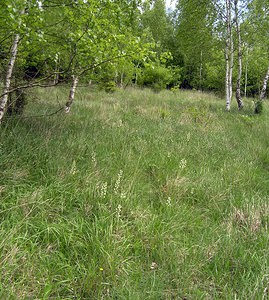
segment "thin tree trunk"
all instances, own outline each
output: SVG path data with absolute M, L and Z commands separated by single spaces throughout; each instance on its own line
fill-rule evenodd
M 245 81 L 244 94 L 246 98 L 247 96 L 247 89 L 248 73 L 248 47 L 247 49 L 246 56 L 246 60 L 245 75 Z
M 262 90 L 261 90 L 259 99 L 257 102 L 256 100 L 254 112 L 257 114 L 260 114 L 262 112 L 263 108 L 263 102 L 266 96 L 267 84 L 268 84 L 269 76 L 269 66 L 268 64 L 268 68 L 265 76 L 263 82 Z
M 116 69 L 115 73 L 114 80 L 118 85 L 118 71 Z
M 230 96 L 229 79 L 229 69 L 230 71 L 229 62 L 229 45 L 227 42 L 225 50 L 226 71 L 225 82 L 226 100 L 226 110 L 229 111 L 230 111 Z
M 137 86 L 138 78 L 138 74 L 136 69 L 135 76 L 135 80 L 134 85 Z
M 65 112 L 68 113 L 70 112 L 71 106 L 74 100 L 75 96 L 76 89 L 79 81 L 79 77 L 74 75 L 72 77 L 73 80 L 72 83 L 70 90 L 69 97 L 68 101 L 65 106 Z
M 264 100 L 264 99 L 266 96 L 267 85 L 269 78 L 269 66 L 268 64 L 268 69 L 265 77 L 263 83 L 263 85 L 260 96 L 260 100 Z
M 139 64 L 136 65 L 135 74 L 135 83 L 134 81 L 135 86 L 137 86 L 138 80 L 138 72 Z
M 16 34 L 14 38 L 13 43 L 11 50 L 11 56 L 8 65 L 6 73 L 6 76 L 3 89 L 3 95 L 0 101 L 0 123 L 4 115 L 6 106 L 8 101 L 8 97 L 11 83 L 12 73 L 13 75 L 13 70 L 15 63 L 17 55 L 19 42 L 20 38 L 19 34 Z
M 201 91 L 202 88 L 202 80 L 203 66 L 203 52 L 201 49 L 200 59 L 200 63 L 199 78 L 199 87 Z
M 55 60 L 55 66 L 54 81 L 54 85 L 57 85 L 59 81 L 59 58 L 57 53 Z
M 241 37 L 241 33 L 240 24 L 238 18 L 238 0 L 234 0 L 235 8 L 235 16 L 236 30 L 238 41 L 237 49 L 238 59 L 238 73 L 236 85 L 236 98 L 238 106 L 238 108 L 240 111 L 243 107 L 243 103 L 241 95 L 241 86 L 242 68 L 242 56 Z
M 230 99 L 230 103 L 231 103 L 233 91 L 233 74 L 234 58 L 234 45 L 233 41 L 232 28 L 230 28 L 231 32 L 230 30 L 230 63 L 229 68 L 230 66 L 229 75 L 229 84 L 230 94 L 229 92 Z
M 232 30 L 231 9 L 231 0 L 226 0 L 226 35 L 227 33 L 226 40 L 225 52 L 226 70 L 225 82 L 226 98 L 226 111 L 230 111 L 231 102 L 232 94 L 232 83 L 233 63 L 233 41 Z
M 124 84 L 123 80 L 124 76 L 124 72 L 121 73 L 120 82 L 120 87 L 123 88 Z

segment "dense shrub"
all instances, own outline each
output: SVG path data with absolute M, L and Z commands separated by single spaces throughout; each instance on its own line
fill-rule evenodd
M 155 90 L 159 90 L 164 89 L 173 81 L 173 74 L 171 70 L 163 66 L 159 65 L 149 65 L 144 68 L 142 76 L 140 80 L 139 84 L 142 85 L 152 88 Z

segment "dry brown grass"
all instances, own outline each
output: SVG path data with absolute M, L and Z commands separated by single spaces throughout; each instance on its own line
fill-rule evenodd
M 269 215 L 269 206 L 266 204 L 257 204 L 253 202 L 254 203 L 247 204 L 245 207 L 241 208 L 236 208 L 235 206 L 229 218 L 228 224 L 229 232 L 233 229 L 242 230 L 249 232 L 253 234 L 257 233 L 261 230 L 263 229 L 267 231 L 268 228 L 267 219 Z

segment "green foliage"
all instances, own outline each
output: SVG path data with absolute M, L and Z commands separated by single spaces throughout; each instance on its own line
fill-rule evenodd
M 191 1 L 183 0 L 178 3 L 177 27 L 175 27 L 177 40 L 176 38 L 177 51 L 181 52 L 184 59 L 182 67 L 184 68 L 184 75 L 183 88 L 190 88 L 201 89 L 208 85 L 207 82 L 206 76 L 211 74 L 206 72 L 205 65 L 210 64 L 219 65 L 220 61 L 215 62 L 214 57 L 215 54 L 222 53 L 222 48 L 216 47 L 218 40 L 212 37 L 214 30 L 214 23 L 218 22 L 215 18 L 215 11 L 218 11 L 218 7 L 214 8 L 213 2 L 208 0 L 202 1 L 195 0 Z
M 206 75 L 203 78 L 203 80 L 201 84 L 204 89 L 206 90 L 218 92 L 220 94 L 224 95 L 225 85 L 223 78 L 224 78 L 225 74 L 223 67 L 224 62 L 218 57 L 217 59 L 216 57 L 215 63 L 212 62 L 208 63 L 204 66 L 205 72 Z M 221 65 L 217 64 L 218 58 L 222 63 Z M 220 52 L 219 55 L 221 54 Z
M 153 38 L 156 43 L 160 43 L 162 48 L 165 49 L 166 47 L 166 41 L 168 25 L 168 20 L 165 7 L 165 1 L 163 0 L 155 0 L 152 6 L 147 2 L 149 1 L 145 1 L 144 6 L 144 10 L 141 18 L 144 28 L 148 28 L 152 34 Z
M 101 85 L 107 93 L 111 93 L 115 92 L 117 88 L 116 87 L 116 83 L 113 81 L 109 81 L 104 83 L 102 84 L 104 85 Z
M 163 66 L 155 64 L 151 64 L 153 65 L 147 65 L 143 70 L 142 78 L 141 79 L 140 84 L 154 89 L 154 90 L 159 91 L 166 88 L 173 80 L 173 75 L 171 71 L 167 68 Z
M 257 100 L 255 104 L 255 108 L 254 112 L 257 114 L 261 114 L 263 111 L 263 101 L 261 100 Z
M 69 2 L 44 0 L 40 2 L 20 0 L 13 1 L 3 0 L 1 3 L 0 18 L 0 75 L 2 83 L 4 78 L 14 34 L 18 33 L 21 37 L 12 86 L 16 86 L 18 82 L 24 84 L 26 80 L 32 83 L 52 84 L 58 75 L 60 81 L 68 81 L 74 75 L 79 77 L 80 83 L 91 80 L 107 90 L 114 90 L 115 86 L 124 87 L 135 84 L 152 88 L 159 91 L 168 87 L 177 91 L 177 87 L 189 89 L 217 91 L 220 96 L 224 92 L 225 62 L 223 53 L 225 41 L 225 7 L 223 1 L 195 0 L 190 1 L 184 0 L 178 1 L 176 11 L 168 14 L 164 0 L 149 1 L 129 0 L 117 1 L 81 0 Z M 246 91 L 246 96 L 255 96 L 259 93 L 268 63 L 268 17 L 266 0 L 252 0 L 242 9 L 243 2 L 240 0 L 243 49 L 243 67 L 242 86 Z M 238 44 L 234 35 L 234 45 Z M 238 64 L 235 58 L 234 65 Z M 234 71 L 234 80 L 237 75 Z
M 21 70 L 21 79 L 31 80 L 42 77 L 52 80 L 54 72 L 60 72 L 62 79 L 70 78 L 73 74 L 86 78 L 91 75 L 93 69 L 98 66 L 98 73 L 105 72 L 105 62 L 114 63 L 114 69 L 119 68 L 118 73 L 123 72 L 126 82 L 130 81 L 133 74 L 133 59 L 141 59 L 145 57 L 149 48 L 147 41 L 143 44 L 135 29 L 131 27 L 136 24 L 139 16 L 138 4 L 134 1 L 123 1 L 116 3 L 109 1 L 75 1 L 72 6 L 57 0 L 53 4 L 45 0 L 40 2 L 34 1 L 15 1 L 11 3 L 7 1 L 2 2 L 0 14 L 1 18 L 0 27 L 1 43 L 0 47 L 7 51 L 10 47 L 10 41 L 8 37 L 18 32 L 22 37 L 19 50 L 19 59 L 16 63 L 17 69 Z M 119 58 L 124 56 L 127 58 L 117 65 L 115 63 Z

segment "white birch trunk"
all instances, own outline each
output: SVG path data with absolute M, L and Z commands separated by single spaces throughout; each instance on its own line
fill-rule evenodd
M 230 71 L 229 62 L 229 46 L 228 42 L 227 42 L 225 50 L 225 54 L 226 68 L 225 84 L 226 100 L 226 110 L 229 111 L 230 111 L 230 96 L 229 79 L 229 69 Z
M 242 54 L 241 37 L 241 33 L 240 24 L 238 18 L 238 0 L 234 0 L 235 6 L 235 14 L 236 30 L 238 41 L 237 49 L 238 59 L 238 73 L 236 85 L 236 98 L 239 110 L 243 108 L 243 103 L 241 95 L 241 86 L 242 68 Z
M 70 90 L 68 101 L 65 106 L 65 112 L 68 113 L 70 112 L 71 106 L 74 100 L 75 96 L 76 89 L 79 81 L 79 77 L 74 75 L 72 77 L 73 80 L 72 83 Z
M 229 74 L 229 85 L 230 93 L 229 91 L 230 103 L 231 103 L 233 91 L 233 72 L 234 56 L 234 45 L 233 40 L 232 29 L 230 26 L 230 58 L 229 69 L 230 67 Z
M 20 38 L 19 34 L 16 34 L 14 38 L 13 43 L 11 50 L 11 56 L 8 65 L 6 73 L 6 75 L 3 90 L 3 95 L 0 101 L 0 123 L 4 115 L 6 106 L 8 101 L 8 97 L 11 83 L 12 73 L 13 75 L 13 70 L 15 63 L 17 55 L 19 42 Z
M 247 50 L 246 55 L 246 59 L 245 74 L 245 79 L 244 94 L 246 98 L 247 96 L 247 89 L 248 73 L 248 47 Z
M 263 101 L 266 96 L 267 85 L 269 78 L 269 64 L 268 67 L 267 72 L 263 81 L 263 84 L 262 89 L 260 95 L 260 101 Z
M 258 114 L 262 113 L 263 107 L 263 102 L 266 96 L 267 84 L 268 84 L 269 76 L 269 66 L 268 64 L 268 68 L 265 76 L 263 81 L 263 85 L 261 90 L 259 99 L 257 102 L 256 100 L 254 112 L 257 114 Z
M 54 80 L 53 84 L 56 85 L 59 83 L 59 60 L 58 56 L 56 56 L 55 63 L 55 69 L 54 76 Z
M 232 30 L 231 9 L 231 0 L 226 0 L 226 42 L 225 51 L 226 71 L 225 81 L 226 101 L 226 111 L 230 111 L 231 102 L 232 94 L 232 81 L 233 61 L 233 43 Z

